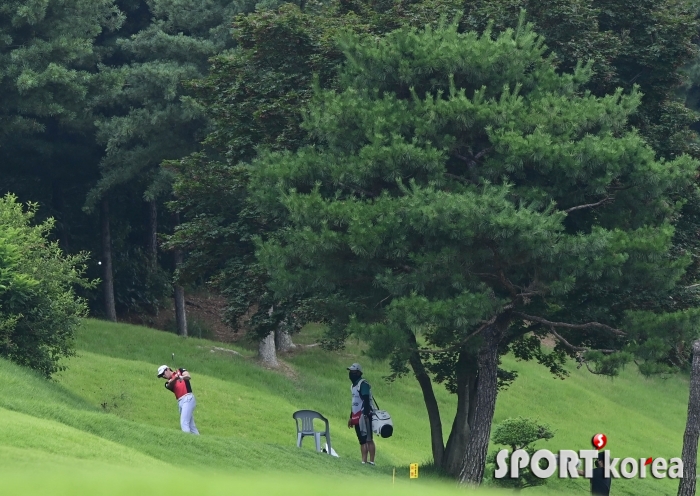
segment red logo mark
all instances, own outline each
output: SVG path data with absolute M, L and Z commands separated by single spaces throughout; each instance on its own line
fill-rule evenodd
M 652 458 L 650 457 L 648 458 L 647 458 L 644 464 L 645 466 L 651 464 L 652 462 Z
M 598 450 L 600 450 L 604 448 L 607 442 L 607 438 L 605 434 L 599 433 L 595 435 L 594 435 L 592 439 L 592 445 Z

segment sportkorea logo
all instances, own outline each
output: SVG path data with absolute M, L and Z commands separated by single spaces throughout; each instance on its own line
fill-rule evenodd
M 504 449 L 497 452 L 495 478 L 500 479 L 505 477 L 516 478 L 520 477 L 520 470 L 529 467 L 533 475 L 539 478 L 550 478 L 558 472 L 558 478 L 578 478 L 581 465 L 583 464 L 583 477 L 590 479 L 593 475 L 595 463 L 599 458 L 599 450 L 605 446 L 607 439 L 604 434 L 596 434 L 591 441 L 596 450 L 560 450 L 557 455 L 548 450 L 538 450 L 531 456 L 524 450 L 516 450 L 509 456 L 509 451 Z M 683 477 L 683 461 L 679 458 L 666 459 L 649 457 L 641 458 L 612 458 L 609 450 L 605 450 L 602 466 L 605 478 L 646 478 L 648 473 L 655 479 L 668 478 L 676 479 Z

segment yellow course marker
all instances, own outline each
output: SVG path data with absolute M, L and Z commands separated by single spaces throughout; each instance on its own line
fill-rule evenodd
M 410 478 L 413 479 L 418 478 L 418 465 L 417 463 L 413 463 L 411 464 L 410 465 Z

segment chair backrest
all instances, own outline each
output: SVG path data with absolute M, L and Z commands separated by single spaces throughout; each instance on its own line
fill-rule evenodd
M 327 419 L 319 413 L 315 411 L 309 410 L 301 410 L 294 412 L 293 417 L 296 422 L 298 432 L 306 433 L 310 433 L 314 432 L 314 425 L 313 423 L 314 419 L 318 419 L 322 420 L 325 424 L 326 432 L 328 429 L 329 423 Z M 301 419 L 301 427 L 300 429 L 299 422 Z

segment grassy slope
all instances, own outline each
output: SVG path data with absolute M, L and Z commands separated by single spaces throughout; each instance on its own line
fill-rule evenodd
M 286 359 L 293 370 L 287 375 L 257 367 L 247 351 L 236 348 L 243 356 L 210 350 L 219 344 L 197 339 L 184 340 L 166 332 L 89 320 L 78 336 L 79 356 L 69 361 L 69 369 L 50 383 L 0 360 L 0 380 L 4 385 L 4 394 L 0 396 L 0 466 L 31 467 L 38 465 L 62 468 L 52 483 L 58 489 L 69 467 L 85 467 L 97 474 L 107 465 L 142 468 L 152 474 L 166 473 L 183 458 L 196 472 L 211 470 L 239 473 L 253 470 L 312 473 L 342 481 L 346 476 L 367 476 L 373 484 L 385 485 L 394 466 L 401 481 L 407 477 L 407 463 L 427 461 L 430 456 L 426 413 L 416 381 L 408 377 L 387 385 L 380 377 L 388 373 L 387 365 L 360 358 L 381 406 L 391 412 L 397 429 L 393 438 L 378 441 L 377 470 L 361 470 L 355 433 L 345 427 L 350 390 L 345 367 L 359 358 L 350 351 L 331 355 L 313 347 Z M 643 380 L 631 369 L 615 380 L 597 377 L 575 368 L 567 381 L 555 380 L 538 365 L 505 360 L 505 367 L 520 370 L 521 377 L 499 397 L 495 421 L 518 415 L 537 417 L 556 429 L 555 438 L 542 446 L 554 450 L 587 448 L 594 432 L 606 432 L 614 456 L 671 457 L 680 453 L 687 397 L 687 384 L 682 378 Z M 155 377 L 156 365 L 170 362 L 174 352 L 177 365 L 190 369 L 198 405 L 195 417 L 202 436 L 196 437 L 179 433 L 176 401 Z M 296 449 L 292 411 L 303 408 L 319 410 L 330 419 L 333 445 L 342 458 L 336 459 L 312 453 L 312 440 L 307 439 L 303 450 Z M 648 480 L 613 481 L 615 494 L 655 495 L 675 493 L 675 482 Z M 84 483 L 86 494 L 96 494 L 90 482 L 110 480 L 109 491 L 117 491 L 132 479 L 114 475 L 114 468 L 111 476 L 70 478 L 64 484 Z M 587 481 L 553 481 L 542 494 L 587 494 Z M 445 425 L 449 426 L 454 408 L 448 394 L 436 387 Z M 288 494 L 298 480 L 280 477 L 249 479 L 251 485 L 277 479 L 280 488 Z M 33 494 L 39 489 L 26 486 L 43 482 L 16 476 L 17 494 Z M 219 474 L 202 494 L 217 494 L 232 482 Z M 419 484 L 436 483 L 421 477 Z

